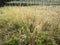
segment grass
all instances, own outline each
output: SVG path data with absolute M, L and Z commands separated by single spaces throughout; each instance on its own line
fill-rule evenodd
M 59 45 L 60 43 L 59 44 L 60 40 L 60 6 L 26 6 L 28 7 L 24 6 L 26 7 L 21 6 L 23 7 L 17 6 L 19 7 L 15 6 L 10 7 L 12 6 L 7 6 L 5 7 L 1 7 L 0 10 L 0 43 L 1 41 L 0 45 Z

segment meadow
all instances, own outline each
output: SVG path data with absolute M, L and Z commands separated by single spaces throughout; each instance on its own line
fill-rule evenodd
M 60 45 L 60 6 L 21 6 L 23 7 L 19 6 L 7 6 L 3 7 L 0 7 L 0 45 Z

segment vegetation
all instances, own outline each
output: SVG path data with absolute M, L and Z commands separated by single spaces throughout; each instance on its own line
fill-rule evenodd
M 44 6 L 32 6 L 28 7 L 30 6 L 24 7 L 18 7 L 14 6 L 16 7 L 12 6 L 13 7 L 8 6 L 6 7 L 1 7 L 0 10 L 0 45 L 60 45 L 60 6 L 55 7 L 51 6 L 46 6 L 48 7 Z
M 8 5 L 13 6 L 11 5 L 16 6 L 25 6 L 38 5 L 46 5 L 44 6 L 49 5 L 60 5 L 60 0 L 0 0 L 0 7 L 3 6 L 10 6 Z

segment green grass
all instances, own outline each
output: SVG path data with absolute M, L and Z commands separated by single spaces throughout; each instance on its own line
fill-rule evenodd
M 21 6 L 23 7 L 18 6 L 20 7 L 14 6 L 10 7 L 12 6 L 7 6 L 5 7 L 1 7 L 0 10 L 0 45 L 59 45 L 60 43 L 59 44 L 60 40 L 60 6 L 55 6 L 57 7 L 53 6 L 46 6 L 48 7 L 44 6 L 29 6 L 25 7 Z

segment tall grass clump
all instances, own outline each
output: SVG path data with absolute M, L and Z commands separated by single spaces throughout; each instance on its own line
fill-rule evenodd
M 52 11 L 51 14 L 52 15 L 47 15 L 50 14 L 50 12 L 48 13 L 47 9 L 48 10 L 50 10 L 51 6 L 49 9 L 42 7 L 44 8 L 41 7 L 40 9 L 39 7 L 35 8 L 35 9 L 32 7 L 18 7 L 20 8 L 16 7 L 2 7 L 4 8 L 0 8 L 1 12 L 0 10 L 0 45 L 60 45 L 59 41 L 60 43 L 60 21 L 57 20 L 60 20 L 59 17 L 59 16 L 55 16 L 58 15 L 60 15 L 58 13 L 55 15 L 54 13 L 57 13 L 55 12 L 54 11 L 56 10 L 53 10 L 53 14 Z M 42 10 L 43 10 L 44 13 L 42 13 Z M 34 10 L 36 9 L 36 11 Z M 41 12 L 39 12 L 40 10 Z

